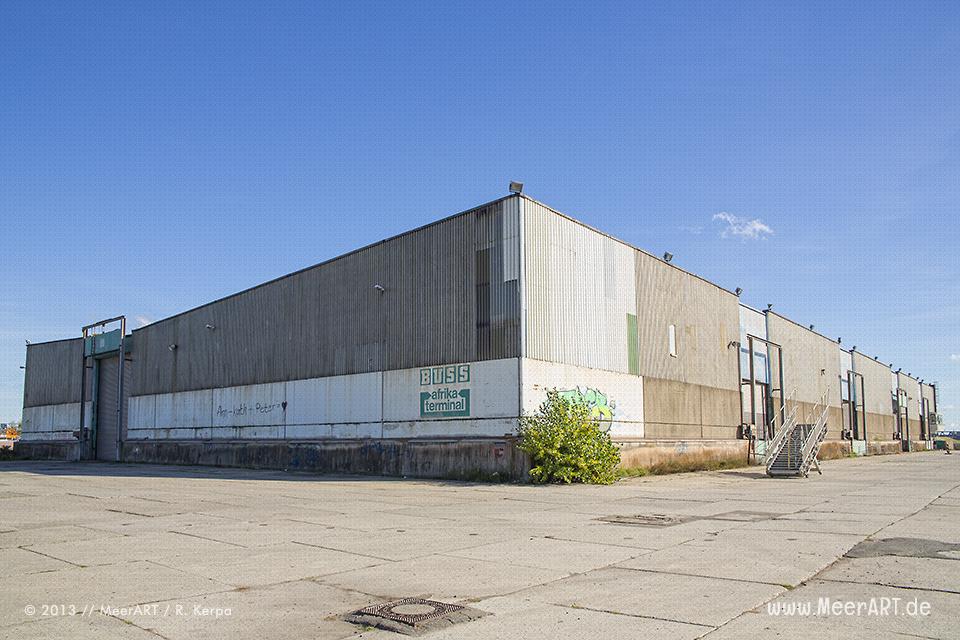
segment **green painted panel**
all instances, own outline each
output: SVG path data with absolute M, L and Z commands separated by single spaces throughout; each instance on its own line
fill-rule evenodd
M 93 355 L 111 352 L 119 349 L 120 345 L 121 333 L 120 328 L 116 330 L 88 337 L 85 346 L 85 355 Z
M 627 341 L 628 369 L 629 373 L 635 375 L 639 375 L 638 331 L 637 322 L 637 316 L 632 314 L 626 314 L 627 324 Z

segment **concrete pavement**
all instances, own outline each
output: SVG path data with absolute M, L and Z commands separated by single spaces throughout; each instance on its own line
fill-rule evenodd
M 960 456 L 935 452 L 823 462 L 824 475 L 804 479 L 768 479 L 758 469 L 627 480 L 610 487 L 494 485 L 374 478 L 319 477 L 246 470 L 106 464 L 0 463 L 0 638 L 194 639 L 215 638 L 401 638 L 396 633 L 350 624 L 342 616 L 370 605 L 414 596 L 467 605 L 488 615 L 428 633 L 430 638 L 572 638 L 645 637 L 689 638 L 792 637 L 813 631 L 826 638 L 958 637 L 960 633 Z

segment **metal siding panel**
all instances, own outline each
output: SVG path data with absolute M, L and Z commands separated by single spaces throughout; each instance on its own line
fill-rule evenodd
M 101 460 L 114 461 L 118 460 L 118 449 L 119 425 L 117 412 L 119 405 L 118 385 L 119 381 L 119 357 L 103 358 L 99 362 L 96 436 L 97 459 Z
M 24 377 L 24 407 L 72 403 L 80 401 L 80 388 L 82 372 L 82 339 L 75 339 L 27 345 L 27 350 Z
M 892 416 L 891 387 L 890 389 L 891 373 L 889 366 L 866 356 L 858 352 L 853 352 L 852 357 L 855 371 L 864 377 L 864 400 L 867 413 L 872 413 Z
M 796 401 L 815 404 L 826 391 L 829 395 L 828 405 L 840 407 L 840 388 L 839 345 L 833 341 L 773 312 L 768 312 L 770 340 L 781 345 L 783 350 L 784 384 L 788 395 L 796 388 Z
M 519 238 L 516 221 L 505 227 L 502 218 L 505 200 L 465 213 L 137 330 L 132 395 L 140 395 L 253 384 L 517 356 L 519 352 L 519 307 L 517 279 L 505 279 L 519 264 Z M 496 272 L 500 280 L 492 287 L 491 308 L 496 336 L 486 354 L 477 354 L 475 255 L 479 241 L 496 247 Z M 374 287 L 378 283 L 386 289 L 382 294 Z
M 627 315 L 635 314 L 633 249 L 554 212 L 536 202 L 528 200 L 524 203 L 524 231 L 526 356 L 536 359 L 623 372 L 629 372 L 627 341 Z

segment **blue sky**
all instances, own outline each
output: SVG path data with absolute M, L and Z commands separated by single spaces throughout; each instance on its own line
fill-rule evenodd
M 87 322 L 125 312 L 136 323 L 160 318 L 502 195 L 509 179 L 523 180 L 531 196 L 654 253 L 671 250 L 676 263 L 729 288 L 744 287 L 743 300 L 758 307 L 772 301 L 779 312 L 939 385 L 946 423 L 960 423 L 960 221 L 960 4 L 944 3 L 692 3 L 464 4 L 263 3 L 103 4 L 5 2 L 0 5 L 0 204 L 3 255 L 0 285 L 0 421 L 21 414 L 24 342 L 72 336 Z

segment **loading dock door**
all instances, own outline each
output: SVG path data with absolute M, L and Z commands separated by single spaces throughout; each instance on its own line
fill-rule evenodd
M 118 415 L 119 401 L 118 393 L 119 379 L 119 357 L 114 357 L 99 359 L 97 387 L 96 456 L 98 460 L 115 461 L 119 460 L 118 451 L 119 425 Z

